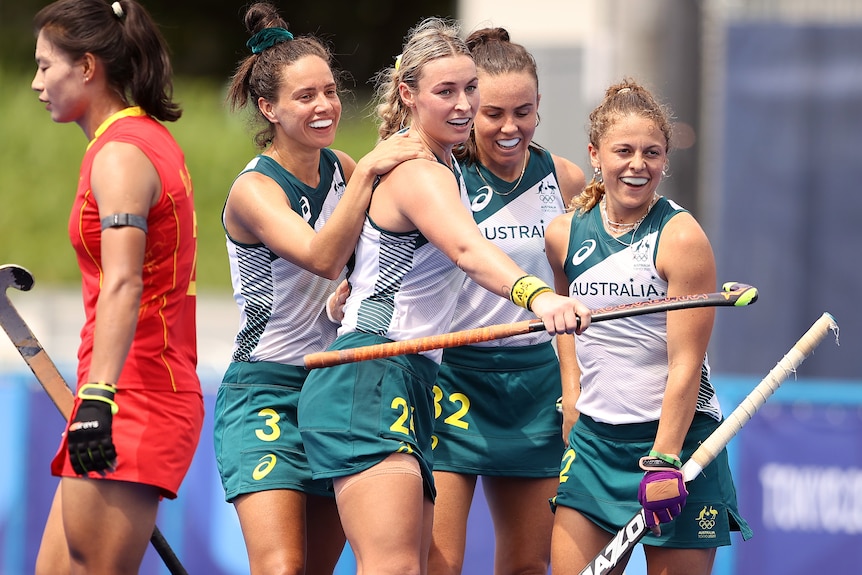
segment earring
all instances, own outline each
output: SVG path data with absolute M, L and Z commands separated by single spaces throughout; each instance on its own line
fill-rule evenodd
M 661 172 L 663 177 L 667 177 L 669 172 L 669 167 L 666 163 L 663 167 Z
M 540 123 L 540 117 L 538 113 L 537 112 L 537 117 L 535 125 L 538 127 Z
M 603 183 L 603 176 L 600 168 L 598 167 L 594 167 L 594 174 L 593 179 L 599 183 Z

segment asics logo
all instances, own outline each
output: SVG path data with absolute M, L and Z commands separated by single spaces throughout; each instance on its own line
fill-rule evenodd
M 266 477 L 276 464 L 277 460 L 275 454 L 268 454 L 260 458 L 260 463 L 256 466 L 252 472 L 252 477 L 256 482 Z
M 474 198 L 471 203 L 471 208 L 473 212 L 478 212 L 484 209 L 490 202 L 493 197 L 490 186 L 483 186 L 477 190 L 476 196 Z
M 572 264 L 576 266 L 583 262 L 592 254 L 596 247 L 596 241 L 592 239 L 584 241 L 581 246 L 574 255 L 571 260 Z

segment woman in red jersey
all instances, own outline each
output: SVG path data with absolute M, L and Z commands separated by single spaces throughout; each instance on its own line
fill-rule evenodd
M 51 471 L 62 478 L 45 527 L 36 573 L 137 573 L 154 528 L 160 497 L 174 498 L 194 456 L 203 420 L 203 401 L 196 369 L 195 299 L 196 233 L 192 186 L 182 151 L 161 122 L 178 120 L 182 112 L 172 100 L 172 72 L 164 40 L 149 15 L 135 0 L 59 0 L 42 9 L 35 17 L 37 71 L 32 86 L 56 123 L 78 123 L 88 140 L 69 223 L 70 237 L 81 269 L 85 320 L 81 335 L 75 406 Z

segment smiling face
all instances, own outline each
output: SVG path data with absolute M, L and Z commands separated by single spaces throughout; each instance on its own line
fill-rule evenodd
M 527 148 L 533 137 L 536 128 L 539 98 L 536 79 L 527 72 L 518 72 L 492 75 L 480 70 L 479 77 L 481 92 L 481 102 L 475 122 L 475 136 L 480 162 L 501 178 L 508 180 L 513 173 L 517 176 L 521 170 Z
M 403 101 L 411 110 L 411 127 L 417 129 L 431 149 L 443 158 L 447 158 L 455 145 L 464 142 L 468 138 L 479 99 L 478 82 L 475 64 L 470 56 L 459 55 L 434 59 L 424 65 L 415 92 L 403 83 L 399 87 L 399 93 Z
M 68 55 L 54 46 L 42 31 L 37 38 L 35 54 L 37 69 L 30 87 L 39 94 L 39 100 L 45 103 L 53 121 L 60 123 L 81 121 L 87 109 L 88 101 L 85 88 L 85 72 L 83 62 L 72 62 Z
M 329 65 L 321 57 L 310 55 L 301 58 L 284 68 L 277 99 L 274 103 L 260 97 L 258 104 L 261 111 L 268 120 L 276 125 L 277 131 L 282 133 L 293 142 L 307 147 L 320 149 L 329 146 L 333 143 L 341 114 L 342 106 L 337 91 L 337 85 Z
M 650 203 L 661 181 L 663 169 L 667 161 L 667 141 L 663 133 L 653 120 L 634 114 L 629 114 L 617 118 L 601 138 L 598 148 L 589 145 L 590 158 L 592 166 L 601 169 L 607 199 L 608 213 L 612 220 L 623 222 L 631 220 L 633 215 L 639 217 L 643 212 L 643 206 Z

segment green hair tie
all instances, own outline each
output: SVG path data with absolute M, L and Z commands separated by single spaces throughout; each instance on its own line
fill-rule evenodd
M 269 27 L 261 30 L 255 34 L 248 40 L 246 44 L 253 54 L 259 54 L 265 50 L 279 43 L 292 40 L 294 37 L 292 33 L 285 29 L 280 27 Z

